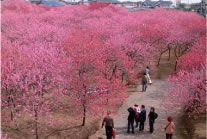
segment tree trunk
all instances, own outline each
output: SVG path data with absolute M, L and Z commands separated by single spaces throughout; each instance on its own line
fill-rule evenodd
M 86 108 L 84 103 L 83 105 L 84 111 L 83 115 L 83 119 L 82 126 L 85 126 L 86 116 Z
M 161 53 L 158 60 L 157 66 L 159 67 L 160 62 L 162 54 L 163 53 Z
M 170 53 L 171 55 L 171 48 L 169 46 L 169 53 L 168 62 L 170 59 L 170 55 L 171 57 Z
M 122 83 L 124 80 L 124 71 L 122 74 Z
M 13 122 L 13 113 L 11 109 L 11 119 Z
M 177 60 L 178 55 L 177 54 L 177 45 L 174 50 L 174 53 Z
M 177 61 L 176 59 L 174 70 L 175 72 L 177 69 Z
M 111 80 L 113 79 L 111 78 L 115 75 L 117 67 L 116 64 L 114 68 L 113 67 L 112 75 L 110 79 Z
M 38 122 L 37 124 L 38 117 L 37 110 L 35 110 L 35 131 L 36 139 L 38 139 L 39 138 L 38 133 Z

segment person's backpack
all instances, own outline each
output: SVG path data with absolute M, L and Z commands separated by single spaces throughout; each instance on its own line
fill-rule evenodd
M 139 113 L 137 111 L 136 113 L 136 119 L 138 120 L 140 117 Z
M 156 113 L 154 113 L 154 119 L 157 119 L 158 118 L 158 114 Z

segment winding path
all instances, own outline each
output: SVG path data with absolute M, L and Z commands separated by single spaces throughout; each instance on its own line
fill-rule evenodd
M 164 129 L 167 116 L 170 115 L 174 117 L 174 119 L 176 127 L 175 133 L 173 136 L 174 139 L 180 139 L 184 138 L 179 134 L 179 123 L 178 125 L 179 120 L 178 118 L 180 114 L 180 109 L 175 109 L 170 112 L 170 113 L 166 112 L 164 108 L 162 106 L 161 98 L 164 92 L 166 91 L 167 85 L 166 79 L 159 79 L 161 80 L 155 79 L 157 80 L 153 80 L 153 83 L 150 87 L 149 84 L 146 92 L 137 91 L 131 94 L 129 97 L 119 110 L 118 113 L 119 115 L 114 116 L 114 120 L 116 131 L 116 139 L 138 139 L 136 138 L 143 139 L 163 139 L 165 138 L 165 134 Z M 137 128 L 135 130 L 135 134 L 128 134 L 127 131 L 127 121 L 128 113 L 127 108 L 134 105 L 136 103 L 138 103 L 140 107 L 140 105 L 144 104 L 148 113 L 150 109 L 151 106 L 155 107 L 155 111 L 159 115 L 155 122 L 154 126 L 155 130 L 153 134 L 149 134 L 149 127 L 148 118 L 145 124 L 145 129 L 143 132 L 139 132 Z M 104 128 L 99 130 L 98 130 L 95 135 L 92 136 L 88 139 L 105 139 L 105 133 Z M 141 90 L 141 86 L 139 86 L 138 90 Z
M 166 93 L 167 85 L 167 76 L 171 73 L 173 72 L 172 67 L 173 63 L 169 61 L 165 60 L 164 61 L 156 71 L 153 72 L 156 73 L 152 76 L 152 80 L 153 84 L 152 85 L 148 85 L 147 91 L 145 92 L 141 92 L 141 85 L 138 85 L 135 92 L 131 93 L 125 102 L 120 108 L 118 111 L 118 115 L 113 115 L 116 131 L 116 139 L 165 139 L 165 132 L 164 130 L 166 121 L 168 116 L 173 116 L 176 128 L 175 127 L 175 132 L 173 136 L 173 139 L 183 139 L 183 138 L 180 131 L 181 129 L 181 125 L 179 124 L 181 115 L 181 109 L 177 108 L 173 108 L 170 112 L 167 112 L 162 105 L 162 101 L 161 99 L 164 93 Z M 143 103 L 144 104 L 148 115 L 151 106 L 155 107 L 155 112 L 158 113 L 158 117 L 155 122 L 154 126 L 154 130 L 153 134 L 149 134 L 149 124 L 148 117 L 145 123 L 145 129 L 143 132 L 139 132 L 137 128 L 135 130 L 135 134 L 128 134 L 127 131 L 127 122 L 128 113 L 127 109 L 131 106 L 133 106 L 136 102 L 140 107 Z M 89 137 L 89 139 L 105 139 L 106 137 L 104 128 L 100 128 L 95 134 Z

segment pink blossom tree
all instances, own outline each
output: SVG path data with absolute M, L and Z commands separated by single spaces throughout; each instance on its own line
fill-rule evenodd
M 205 41 L 201 41 L 201 42 L 196 44 L 193 49 L 184 56 L 179 59 L 178 62 L 179 71 L 176 74 L 169 76 L 168 81 L 169 79 L 169 84 L 168 93 L 166 97 L 166 107 L 172 107 L 172 103 L 178 106 L 183 106 L 185 107 L 185 111 L 188 112 L 189 116 L 193 116 L 198 113 L 202 113 L 206 111 L 206 86 L 205 88 L 206 82 L 206 54 Z M 174 102 L 169 104 L 170 100 L 172 102 Z
M 76 109 L 74 111 L 78 113 L 82 119 L 82 126 L 84 126 L 86 121 L 87 113 L 94 117 L 103 115 L 106 102 L 108 108 L 114 107 L 117 103 L 119 104 L 125 99 L 126 95 L 125 85 L 117 79 L 111 76 L 109 81 L 103 73 L 106 73 L 105 69 L 106 63 L 108 57 L 105 57 L 105 49 L 107 49 L 107 45 L 99 38 L 97 32 L 85 29 L 83 30 L 76 30 L 72 32 L 67 40 L 64 45 L 65 51 L 66 49 L 67 54 L 71 59 L 71 68 L 67 70 L 66 77 L 66 81 L 68 82 L 67 86 L 71 89 L 66 93 L 70 100 L 71 105 Z M 114 76 L 118 75 L 117 71 L 115 71 Z

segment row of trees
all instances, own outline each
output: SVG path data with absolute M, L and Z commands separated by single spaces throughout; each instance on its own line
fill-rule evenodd
M 200 113 L 205 113 L 206 111 L 206 40 L 204 39 L 194 45 L 192 50 L 185 55 L 181 57 L 178 61 L 178 72 L 175 74 L 173 74 L 168 78 L 170 86 L 169 86 L 165 101 L 168 102 L 172 102 L 170 103 L 165 103 L 165 107 L 170 108 L 177 106 L 184 106 L 185 110 L 188 114 L 188 115 L 193 117 L 194 116 Z
M 158 59 L 158 65 L 163 53 L 169 51 L 169 59 L 172 49 L 176 57 L 175 70 L 178 66 L 180 78 L 185 79 L 180 75 L 185 75 L 183 72 L 193 66 L 188 59 L 192 55 L 198 54 L 196 50 L 202 50 L 206 48 L 201 43 L 205 35 L 205 19 L 194 13 L 160 9 L 143 11 L 131 13 L 121 7 L 98 3 L 87 6 L 82 5 L 51 8 L 42 5 L 38 6 L 19 0 L 9 0 L 2 3 L 2 24 L 1 28 L 2 38 L 2 55 L 1 59 L 2 69 L 2 76 L 1 74 L 2 85 L 1 89 L 2 93 L 2 122 L 7 122 L 9 116 L 11 121 L 15 121 L 18 128 L 18 117 L 22 117 L 26 113 L 30 115 L 35 124 L 33 128 L 37 139 L 39 138 L 38 131 L 38 124 L 46 115 L 48 124 L 57 121 L 52 117 L 55 108 L 59 112 L 66 111 L 71 108 L 77 119 L 81 119 L 84 127 L 87 116 L 97 117 L 103 115 L 106 109 L 112 109 L 123 102 L 127 96 L 126 91 L 127 86 L 125 80 L 137 78 L 137 74 L 141 72 L 144 66 L 148 65 L 153 67 L 154 59 Z M 186 76 L 187 81 L 190 76 L 200 76 L 202 70 L 192 67 L 192 71 L 188 72 L 189 76 Z M 193 94 L 204 94 L 199 91 Z M 182 92 L 188 96 L 189 92 Z M 206 107 L 201 102 L 202 108 Z M 201 66 L 197 67 L 205 67 L 205 63 Z M 175 92 L 179 95 L 179 89 Z M 187 61 L 189 63 L 180 64 Z M 189 106 L 192 103 L 188 102 Z M 188 83 L 186 86 L 190 87 Z M 187 103 L 180 103 L 185 105 Z

